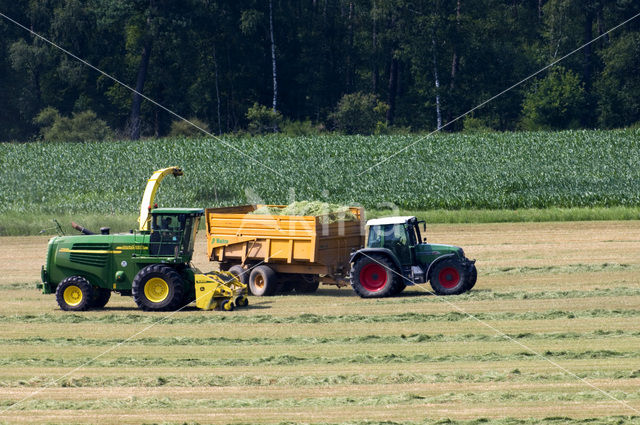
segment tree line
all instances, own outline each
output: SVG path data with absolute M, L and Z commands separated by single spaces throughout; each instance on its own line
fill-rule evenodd
M 286 126 L 303 131 L 341 130 L 345 132 L 412 131 L 479 129 L 510 130 L 525 129 L 610 128 L 631 126 L 640 122 L 640 17 L 607 34 L 607 30 L 640 13 L 640 3 L 633 0 L 254 0 L 232 1 L 200 0 L 58 0 L 18 1 L 0 0 L 0 11 L 157 102 L 217 134 L 249 130 L 279 131 Z M 34 140 L 45 125 L 99 122 L 122 138 L 157 137 L 171 133 L 176 117 L 65 54 L 7 20 L 0 17 L 0 140 Z M 559 63 L 459 120 L 462 114 L 596 37 L 600 38 Z M 376 121 L 368 129 L 352 128 L 355 119 Z

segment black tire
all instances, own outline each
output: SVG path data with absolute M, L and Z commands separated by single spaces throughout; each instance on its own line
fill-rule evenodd
M 240 282 L 246 285 L 248 284 L 249 279 L 250 275 L 250 271 L 246 269 L 245 269 L 240 265 L 235 265 L 231 267 L 230 267 L 228 271 L 234 275 Z
M 298 274 L 299 279 L 295 285 L 295 289 L 297 293 L 305 294 L 309 294 L 314 293 L 318 290 L 319 284 L 319 278 L 317 275 L 309 274 Z
M 405 285 L 404 281 L 400 281 L 395 287 L 394 293 L 392 295 L 394 296 L 399 294 L 404 291 L 405 287 L 406 289 L 406 283 Z M 398 279 L 400 279 L 399 276 Z
M 174 310 L 180 307 L 183 301 L 184 295 L 184 288 L 182 279 L 175 269 L 165 265 L 155 264 L 144 267 L 139 271 L 132 283 L 132 293 L 134 300 L 140 309 L 147 311 L 161 311 Z
M 245 296 L 238 296 L 235 300 L 235 305 L 238 307 L 245 307 L 249 305 L 249 301 L 247 297 Z
M 471 267 L 470 273 L 469 271 L 465 287 L 465 291 L 470 291 L 475 285 L 477 281 L 477 270 L 475 264 Z
M 234 310 L 234 306 L 233 301 L 229 300 L 227 300 L 222 303 L 221 307 L 220 307 L 222 311 L 232 311 Z
M 274 294 L 278 290 L 277 280 L 277 276 L 274 270 L 267 266 L 262 265 L 254 268 L 250 274 L 248 287 L 252 295 L 257 296 L 269 296 Z
M 439 295 L 456 295 L 466 291 L 467 273 L 462 264 L 454 259 L 446 259 L 437 263 L 434 267 L 431 274 L 430 281 L 432 287 L 435 293 Z
M 296 283 L 289 280 L 286 281 L 282 282 L 281 281 L 279 288 L 277 292 L 281 294 L 288 294 L 292 292 L 295 288 L 296 287 Z
M 89 282 L 84 277 L 78 276 L 71 276 L 61 281 L 56 288 L 56 300 L 61 309 L 65 311 L 85 311 L 92 307 L 92 301 L 94 296 L 93 292 L 93 288 Z
M 104 288 L 95 287 L 93 290 L 93 298 L 91 304 L 91 308 L 99 309 L 104 308 L 110 299 L 112 291 L 108 289 Z
M 397 273 L 396 267 L 388 257 L 376 254 L 359 257 L 354 264 L 351 273 L 350 283 L 356 294 L 363 298 L 377 298 L 388 297 L 396 294 L 401 283 L 400 278 Z
M 192 289 L 194 290 L 186 290 L 189 288 L 183 288 L 185 289 L 181 303 L 180 302 L 179 307 L 182 307 L 190 304 L 195 301 L 196 297 L 195 292 L 195 288 Z

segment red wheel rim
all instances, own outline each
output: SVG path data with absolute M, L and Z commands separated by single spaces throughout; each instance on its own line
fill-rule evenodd
M 360 273 L 360 283 L 367 291 L 374 292 L 378 291 L 385 287 L 388 279 L 386 269 L 382 266 L 378 264 L 374 263 L 370 263 L 363 267 Z
M 457 269 L 453 267 L 446 267 L 439 272 L 438 279 L 441 285 L 445 288 L 450 289 L 455 288 L 459 284 L 460 280 L 460 275 Z

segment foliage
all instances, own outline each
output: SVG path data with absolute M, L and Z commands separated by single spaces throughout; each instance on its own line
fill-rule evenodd
M 258 103 L 254 103 L 252 107 L 249 108 L 246 114 L 246 117 L 249 123 L 248 125 L 248 129 L 251 134 L 259 134 L 274 133 L 278 132 L 279 128 L 283 121 L 283 118 L 281 113 Z
M 384 127 L 385 115 L 388 109 L 388 105 L 378 100 L 374 94 L 358 92 L 344 95 L 338 103 L 335 110 L 330 117 L 338 130 L 346 134 L 373 134 L 376 130 L 381 131 Z
M 493 130 L 491 126 L 487 124 L 485 120 L 470 116 L 466 116 L 463 121 L 463 130 L 465 133 L 488 132 Z
M 135 213 L 138 209 L 145 183 L 153 171 L 171 165 L 180 165 L 185 171 L 185 177 L 164 180 L 157 199 L 160 205 L 206 207 L 245 204 L 287 204 L 297 199 L 318 200 L 345 205 L 362 205 L 368 209 L 396 207 L 404 209 L 499 209 L 640 206 L 640 136 L 637 129 L 636 130 L 586 131 L 456 134 L 438 134 L 428 138 L 408 135 L 367 137 L 326 135 L 297 138 L 272 136 L 218 140 L 200 139 L 176 139 L 148 140 L 143 143 L 125 141 L 97 144 L 79 154 L 76 144 L 65 143 L 49 145 L 41 142 L 25 144 L 0 143 L 3 166 L 0 170 L 0 213 L 13 212 L 18 214 Z
M 596 84 L 599 95 L 598 107 L 601 125 L 608 127 L 619 127 L 640 122 L 640 82 L 638 78 L 629 78 L 628 70 L 640 70 L 640 34 L 625 34 L 616 40 L 600 54 L 605 64 L 602 72 Z
M 317 135 L 323 132 L 324 128 L 322 125 L 314 125 L 310 120 L 294 121 L 286 120 L 282 126 L 281 133 L 286 136 L 292 137 Z
M 548 129 L 565 129 L 578 128 L 585 112 L 586 100 L 584 88 L 578 76 L 570 70 L 566 70 L 562 67 L 555 67 L 526 94 L 523 106 L 523 115 L 522 124 L 523 128 L 531 130 Z
M 179 120 L 173 121 L 171 125 L 171 129 L 169 133 L 169 137 L 190 137 L 194 138 L 201 137 L 206 137 L 206 134 L 199 130 L 202 129 L 209 132 L 209 126 L 204 122 L 196 118 L 189 118 L 187 122 L 183 120 Z M 200 127 L 199 129 L 194 126 Z
M 423 131 L 435 128 L 437 97 L 444 125 L 542 67 L 637 13 L 637 2 L 627 0 L 619 2 L 552 0 L 533 2 L 480 1 L 468 3 L 445 0 L 434 2 L 387 1 L 279 2 L 272 8 L 278 69 L 278 111 L 291 122 L 309 120 L 330 127 L 329 116 L 345 93 L 370 92 L 389 106 L 388 114 L 366 132 L 388 133 L 383 123 Z M 217 134 L 245 131 L 249 123 L 245 113 L 255 102 L 268 105 L 273 96 L 268 1 L 231 2 L 186 0 L 181 2 L 60 0 L 11 2 L 0 0 L 7 14 L 104 71 L 132 84 L 144 75 L 143 94 L 180 113 L 199 116 Z M 92 110 L 113 129 L 124 134 L 131 122 L 133 93 L 3 19 L 0 32 L 0 140 L 33 140 L 38 131 L 32 121 L 44 107 L 52 106 L 68 117 L 74 111 Z M 624 127 L 639 121 L 635 75 L 639 28 L 636 20 L 561 62 L 564 67 L 578 76 L 587 96 L 587 109 L 576 124 L 585 127 Z M 525 89 L 517 87 L 475 111 L 476 117 L 495 130 L 513 130 L 521 120 Z M 168 135 L 174 117 L 143 100 L 140 111 L 142 135 Z M 456 120 L 447 129 L 461 130 L 463 122 Z M 143 52 L 151 52 L 147 68 L 143 63 Z
M 104 121 L 97 118 L 96 114 L 92 111 L 86 111 L 73 114 L 71 118 L 61 116 L 55 108 L 47 107 L 40 112 L 34 120 L 34 123 L 41 126 L 41 135 L 44 141 L 51 142 L 70 142 L 101 141 L 108 139 L 112 136 L 112 132 Z

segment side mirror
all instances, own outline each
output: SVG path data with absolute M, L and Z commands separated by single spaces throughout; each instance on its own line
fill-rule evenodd
M 426 222 L 422 222 L 423 231 L 426 232 Z

